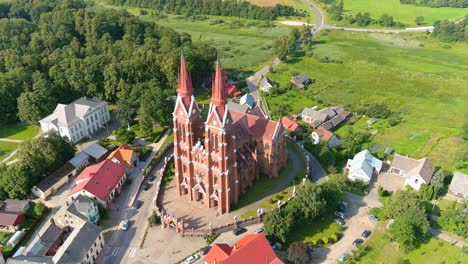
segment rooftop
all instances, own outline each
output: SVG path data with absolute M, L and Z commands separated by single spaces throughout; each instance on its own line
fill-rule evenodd
M 28 208 L 29 206 L 29 201 L 25 200 L 18 200 L 12 199 L 8 199 L 4 201 L 0 209 L 0 210 L 12 212 L 23 212 L 23 210 Z
M 58 182 L 71 173 L 75 170 L 75 168 L 71 163 L 67 162 L 67 163 L 49 176 L 44 179 L 37 184 L 36 187 L 43 191 L 48 189 L 53 186 Z
M 300 125 L 292 120 L 286 117 L 282 117 L 281 122 L 282 126 L 294 132 L 298 131 L 300 129 Z
M 95 143 L 93 143 L 85 149 L 83 151 L 92 157 L 96 159 L 100 159 L 102 157 L 107 154 L 108 150 L 105 148 Z
M 466 197 L 468 197 L 468 175 L 460 172 L 455 172 L 453 176 L 452 180 L 449 187 L 450 190 L 461 194 L 465 196 Z
M 89 159 L 89 155 L 85 152 L 83 152 L 85 151 L 81 152 L 76 156 L 69 161 L 69 163 L 73 165 L 75 168 L 77 167 L 85 161 L 85 160 Z
M 400 155 L 396 153 L 390 166 L 401 170 L 406 171 L 409 177 L 419 175 L 422 177 L 426 184 L 430 184 L 429 183 L 435 170 L 435 168 L 427 158 L 418 159 L 418 160 Z
M 122 165 L 129 169 L 133 167 L 131 163 L 133 155 L 135 152 L 133 149 L 126 144 L 124 144 L 120 146 L 110 154 L 107 158 L 108 159 L 110 160 L 114 158 Z

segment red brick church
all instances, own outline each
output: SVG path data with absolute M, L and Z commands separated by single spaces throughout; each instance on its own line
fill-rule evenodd
M 179 195 L 185 195 L 188 199 L 202 202 L 206 207 L 215 208 L 222 214 L 230 211 L 232 206 L 238 203 L 239 198 L 259 177 L 260 173 L 273 177 L 278 177 L 280 169 L 286 165 L 287 157 L 285 146 L 285 130 L 280 123 L 254 115 L 234 111 L 227 106 L 227 88 L 224 81 L 220 62 L 218 58 L 212 86 L 212 95 L 207 120 L 203 122 L 201 112 L 193 95 L 191 78 L 186 65 L 185 59 L 182 53 L 178 85 L 178 94 L 173 114 L 175 178 Z

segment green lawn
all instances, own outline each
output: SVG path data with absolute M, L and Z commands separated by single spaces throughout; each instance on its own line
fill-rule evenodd
M 428 243 L 422 245 L 417 249 L 408 253 L 399 250 L 397 242 L 391 242 L 388 236 L 384 233 L 385 223 L 381 223 L 374 231 L 372 235 L 366 243 L 370 246 L 371 250 L 358 263 L 367 263 L 371 264 L 378 263 L 384 263 L 388 264 L 397 263 L 403 263 L 403 260 L 407 260 L 411 263 L 468 263 L 468 253 L 463 254 L 462 249 L 456 246 L 453 246 L 446 242 L 432 236 Z
M 148 140 L 152 142 L 158 142 L 161 138 L 165 131 L 165 128 L 160 126 L 153 127 L 153 130 L 151 134 L 149 135 L 144 135 L 140 130 L 139 124 L 137 123 L 131 126 L 131 130 L 135 132 L 136 136 L 145 140 Z
M 0 138 L 7 138 L 11 139 L 24 140 L 29 139 L 37 135 L 38 131 L 39 131 L 39 127 L 34 125 L 25 126 L 23 125 L 14 124 L 12 125 L 1 125 L 0 128 Z
M 18 143 L 12 142 L 0 141 L 0 161 L 7 157 L 11 152 L 18 148 L 20 144 Z M 12 160 L 11 158 L 8 160 Z
M 302 241 L 307 244 L 314 244 L 320 239 L 327 239 L 333 234 L 342 233 L 342 227 L 332 219 L 334 218 L 332 212 L 328 212 L 315 220 L 310 222 L 303 222 L 296 224 L 294 228 L 295 232 L 291 232 L 290 236 L 288 237 L 288 241 L 292 242 L 295 241 Z
M 12 232 L 0 232 L 0 244 L 2 245 L 6 245 L 7 241 L 12 237 L 14 233 Z
M 455 20 L 464 17 L 468 12 L 468 10 L 461 8 L 450 8 L 446 7 L 442 8 L 432 8 L 423 6 L 407 5 L 400 4 L 400 0 L 344 0 L 345 15 L 354 15 L 359 12 L 363 13 L 368 11 L 373 19 L 379 19 L 382 15 L 386 13 L 394 17 L 394 20 L 405 24 L 409 26 L 415 26 L 415 18 L 422 15 L 426 24 L 431 25 L 436 21 L 446 19 Z
M 267 6 L 271 7 L 276 5 L 277 4 L 291 6 L 297 9 L 304 10 L 308 13 L 308 17 L 302 18 L 289 17 L 283 19 L 293 20 L 310 21 L 308 22 L 313 23 L 316 21 L 316 17 L 315 12 L 313 12 L 311 8 L 306 5 L 302 0 L 249 0 L 247 1 L 251 3 L 260 6 Z M 283 18 L 279 18 L 278 20 L 282 19 Z
M 273 188 L 287 178 L 290 173 L 292 169 L 293 162 L 288 158 L 286 168 L 283 168 L 280 172 L 279 177 L 275 178 L 269 178 L 265 175 L 261 175 L 259 180 L 257 180 L 251 188 L 249 188 L 245 194 L 241 196 L 238 203 L 233 210 L 239 209 L 245 206 L 260 200 Z M 288 143 L 286 147 L 301 157 L 303 155 L 293 145 Z M 302 158 L 300 168 L 304 169 L 295 176 L 303 177 L 305 173 L 305 160 Z
M 283 96 L 267 97 L 272 113 L 277 110 L 279 104 L 287 102 L 292 112 L 299 113 L 306 106 L 320 105 L 317 101 L 332 105 L 341 104 L 352 110 L 358 103 L 377 102 L 384 102 L 393 110 L 401 113 L 403 122 L 393 128 L 385 124 L 377 124 L 382 130 L 371 142 L 389 146 L 399 153 L 417 158 L 428 156 L 435 165 L 453 170 L 462 159 L 462 150 L 468 146 L 460 137 L 464 114 L 468 112 L 466 101 L 468 97 L 466 86 L 468 78 L 468 44 L 464 43 L 447 44 L 436 41 L 422 34 L 405 34 L 395 35 L 373 34 L 338 31 L 323 31 L 315 40 L 313 55 L 292 58 L 288 63 L 281 64 L 269 77 L 283 87 L 289 87 L 288 80 L 295 74 L 305 71 L 316 81 L 305 90 L 290 89 Z M 321 63 L 319 59 L 325 57 L 343 60 L 343 64 L 333 63 Z

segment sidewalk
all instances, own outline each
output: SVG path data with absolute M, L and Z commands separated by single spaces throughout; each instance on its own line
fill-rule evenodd
M 429 228 L 429 233 L 439 238 L 448 242 L 453 245 L 455 245 L 461 248 L 465 246 L 468 246 L 468 244 L 458 240 L 458 239 L 453 238 L 452 236 L 448 234 L 433 228 Z

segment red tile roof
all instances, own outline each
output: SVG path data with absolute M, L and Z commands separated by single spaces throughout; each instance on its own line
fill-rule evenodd
M 282 117 L 281 122 L 284 127 L 294 132 L 297 132 L 299 128 L 300 130 L 300 125 L 292 120 L 286 117 Z
M 228 264 L 251 263 L 274 264 L 278 264 L 283 263 L 276 255 L 269 243 L 263 234 L 250 234 L 241 239 L 232 247 L 226 244 L 215 244 L 206 255 L 204 259 L 206 263 L 210 264 L 219 263 Z
M 90 193 L 102 200 L 105 201 L 117 184 L 121 179 L 124 175 L 126 171 L 123 167 L 117 164 L 110 160 L 105 160 L 95 165 L 89 166 L 75 179 L 76 185 L 70 192 L 69 196 L 84 189 L 85 190 Z
M 233 120 L 242 124 L 244 128 L 249 130 L 251 135 L 254 137 L 259 138 L 273 139 L 275 135 L 278 135 L 283 130 L 282 126 L 278 126 L 278 122 L 252 115 L 238 112 L 231 110 L 229 112 Z
M 129 169 L 133 168 L 132 161 L 134 150 L 126 144 L 123 144 L 118 148 L 111 153 L 107 158 L 107 159 L 112 160 L 110 159 L 114 158 L 122 165 Z

